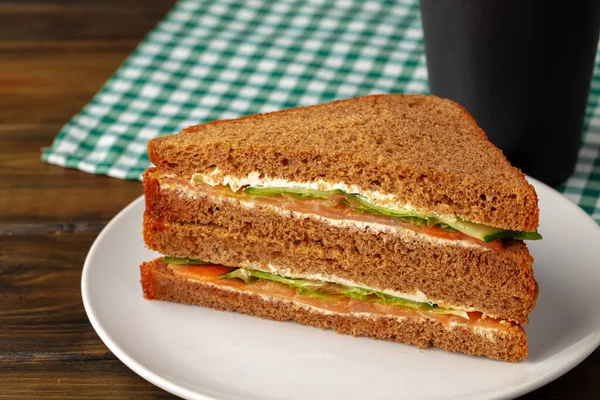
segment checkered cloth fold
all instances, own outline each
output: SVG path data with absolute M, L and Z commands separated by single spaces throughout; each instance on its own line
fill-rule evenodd
M 418 0 L 286 0 L 275 2 L 268 0 L 180 0 L 168 14 L 148 35 L 90 102 L 62 128 L 51 147 L 43 152 L 42 159 L 48 163 L 124 179 L 140 179 L 141 174 L 150 164 L 146 151 L 146 141 L 157 136 L 174 133 L 188 126 L 210 121 L 369 94 L 399 92 L 427 93 L 427 76 Z M 575 172 L 567 183 L 557 188 L 600 222 L 600 62 L 597 62 L 586 114 L 584 138 Z

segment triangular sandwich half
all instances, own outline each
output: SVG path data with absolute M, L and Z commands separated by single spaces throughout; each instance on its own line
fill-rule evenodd
M 174 135 L 155 139 L 149 142 L 149 157 L 155 166 L 144 174 L 145 197 L 144 236 L 147 246 L 167 256 L 141 265 L 145 298 L 195 304 L 331 329 L 344 333 L 430 346 L 509 361 L 527 358 L 526 334 L 523 329 L 536 302 L 538 291 L 532 268 L 533 261 L 523 240 L 541 238 L 537 232 L 539 210 L 536 193 L 521 172 L 512 166 L 461 106 L 433 96 L 396 94 L 365 97 L 194 126 Z

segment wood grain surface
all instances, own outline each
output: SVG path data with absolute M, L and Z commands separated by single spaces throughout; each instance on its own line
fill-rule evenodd
M 141 194 L 141 183 L 114 179 L 48 165 L 40 161 L 40 149 L 50 144 L 60 127 L 87 102 L 145 35 L 174 4 L 174 0 L 22 0 L 0 1 L 0 399 L 170 399 L 175 397 L 140 378 L 117 359 L 98 338 L 87 318 L 81 301 L 80 282 L 82 265 L 91 244 L 104 225 L 122 208 Z M 563 377 L 523 398 L 528 399 L 600 399 L 600 350 Z

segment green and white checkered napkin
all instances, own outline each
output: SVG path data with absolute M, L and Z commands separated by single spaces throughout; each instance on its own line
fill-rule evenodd
M 156 26 L 84 109 L 66 124 L 41 158 L 49 163 L 124 179 L 137 179 L 150 164 L 146 152 L 146 141 L 157 136 L 174 133 L 188 126 L 210 121 L 369 94 L 399 92 L 427 93 L 427 76 L 418 0 L 284 0 L 276 2 L 268 0 L 180 0 L 164 19 Z M 584 139 L 575 173 L 560 190 L 600 222 L 600 64 L 597 63 L 586 115 Z

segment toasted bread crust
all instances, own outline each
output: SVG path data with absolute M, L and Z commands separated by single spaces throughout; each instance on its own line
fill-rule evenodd
M 149 141 L 149 159 L 163 172 L 188 178 L 195 173 L 207 173 L 219 168 L 217 176 L 228 175 L 243 177 L 254 171 L 269 177 L 298 181 L 320 181 L 352 183 L 366 190 L 393 194 L 397 200 L 418 208 L 443 213 L 454 213 L 467 220 L 512 230 L 535 231 L 538 225 L 539 212 L 536 193 L 520 171 L 510 165 L 500 150 L 491 144 L 484 133 L 465 109 L 453 102 L 433 96 L 391 94 L 376 95 L 230 120 L 213 122 L 188 128 L 178 134 Z
M 381 290 L 394 290 L 406 293 L 414 293 L 419 290 L 432 299 L 441 300 L 453 305 L 472 308 L 502 319 L 525 323 L 536 302 L 538 289 L 533 274 L 532 259 L 524 243 L 515 241 L 509 242 L 502 253 L 475 246 L 464 246 L 455 241 L 432 241 L 426 236 L 401 230 L 394 232 L 335 226 L 313 217 L 277 213 L 268 207 L 256 206 L 249 209 L 237 203 L 203 196 L 193 198 L 180 195 L 176 190 L 162 189 L 156 175 L 151 171 L 145 177 L 146 212 L 144 218 L 144 238 L 148 247 L 167 255 L 200 259 L 231 266 L 241 266 L 248 262 L 258 265 L 286 266 L 296 274 L 320 274 L 331 275 Z
M 266 300 L 257 295 L 221 289 L 214 286 L 190 281 L 176 277 L 160 259 L 141 264 L 141 282 L 145 298 L 205 306 L 219 310 L 234 311 L 277 321 L 286 321 L 291 320 L 301 324 L 326 329 L 332 329 L 339 333 L 407 343 L 423 348 L 433 346 L 452 351 L 465 353 L 471 355 L 481 355 L 499 360 L 516 362 L 527 357 L 527 348 L 526 335 L 522 327 L 507 324 L 505 329 L 479 334 L 465 326 L 446 327 L 441 323 L 426 319 L 418 319 L 408 318 L 400 320 L 391 317 L 377 316 L 370 318 L 353 315 L 331 314 L 321 313 L 313 309 L 306 309 L 290 301 Z

